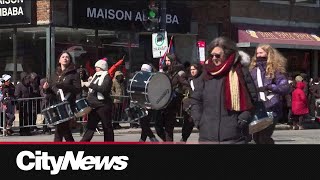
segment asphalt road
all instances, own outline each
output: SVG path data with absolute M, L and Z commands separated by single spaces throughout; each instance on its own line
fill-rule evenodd
M 307 129 L 303 130 L 275 130 L 273 137 L 276 144 L 320 144 L 320 129 Z M 53 142 L 53 135 L 47 135 L 41 134 L 34 132 L 32 136 L 20 136 L 17 132 L 11 136 L 0 136 L 0 142 Z M 134 129 L 125 129 L 115 130 L 115 141 L 120 142 L 138 142 L 140 135 L 140 128 Z M 198 133 L 195 129 L 188 140 L 189 144 L 197 143 L 198 137 Z M 96 132 L 91 142 L 103 142 L 103 134 Z M 179 142 L 181 135 L 181 128 L 175 128 L 174 141 Z M 80 133 L 75 131 L 73 134 L 76 141 L 79 141 L 81 138 Z

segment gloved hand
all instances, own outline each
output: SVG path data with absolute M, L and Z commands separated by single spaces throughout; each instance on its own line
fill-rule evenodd
M 61 89 L 63 89 L 64 86 L 63 83 L 59 82 L 57 83 L 56 84 L 56 88 Z
M 238 128 L 241 129 L 246 128 L 244 127 L 248 126 L 248 121 L 240 119 L 238 121 Z
M 89 87 L 90 83 L 91 82 L 87 82 L 81 81 L 81 86 L 84 87 Z
M 259 92 L 264 92 L 268 90 L 268 88 L 266 87 L 258 87 L 257 90 Z

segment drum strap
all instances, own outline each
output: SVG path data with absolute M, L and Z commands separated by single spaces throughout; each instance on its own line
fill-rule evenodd
M 61 100 L 61 101 L 65 101 L 70 97 L 71 93 L 67 93 L 65 97 L 64 93 L 62 89 L 58 89 Z
M 194 91 L 195 87 L 194 86 L 193 80 L 191 80 L 190 83 L 190 85 L 193 91 Z
M 106 75 L 108 75 L 108 71 L 99 71 L 101 72 L 96 72 L 93 77 L 92 79 L 92 83 L 95 84 L 99 84 L 97 85 L 101 86 Z M 103 94 L 99 92 L 97 92 L 97 97 L 99 100 L 103 100 L 104 98 Z M 89 91 L 90 92 L 94 91 L 90 88 Z
M 261 72 L 260 68 L 257 68 L 257 79 L 258 87 L 263 87 Z M 273 94 L 266 96 L 264 92 L 259 92 L 259 93 L 261 100 L 266 101 L 267 99 L 269 100 L 275 95 Z
M 261 75 L 261 71 L 259 67 L 257 69 L 257 79 L 258 87 L 263 87 L 262 79 Z M 261 100 L 266 101 L 265 93 L 263 92 L 259 92 L 259 95 Z

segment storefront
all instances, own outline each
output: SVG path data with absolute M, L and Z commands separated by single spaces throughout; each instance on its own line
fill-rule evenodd
M 153 63 L 157 68 L 158 59 L 152 58 L 151 41 L 151 32 L 146 31 L 141 22 L 145 18 L 142 12 L 147 6 L 147 2 L 119 1 L 95 1 L 91 0 L 85 1 L 76 1 L 72 0 L 64 1 L 20 1 L 16 0 L 8 4 L 0 4 L 0 74 L 8 73 L 13 75 L 15 80 L 19 81 L 19 74 L 21 71 L 34 72 L 38 73 L 41 77 L 50 76 L 55 70 L 58 54 L 65 50 L 69 51 L 73 57 L 73 61 L 77 64 L 92 68 L 95 61 L 100 58 L 106 57 L 110 66 L 125 56 L 125 63 L 121 67 L 133 72 L 144 62 Z M 191 62 L 196 60 L 197 51 L 196 44 L 196 34 L 190 34 L 191 12 L 183 3 L 176 4 L 171 3 L 167 3 L 166 29 L 169 37 L 174 36 L 175 52 L 182 62 L 187 61 Z M 44 11 L 48 14 L 42 14 L 38 11 Z M 40 19 L 45 16 L 49 16 L 47 19 Z
M 270 44 L 274 47 L 278 49 L 288 60 L 288 64 L 287 69 L 291 75 L 295 75 L 300 73 L 304 73 L 308 75 L 308 77 L 314 77 L 319 76 L 319 61 L 320 39 L 319 30 L 315 29 L 305 28 L 279 27 L 263 26 L 243 24 L 234 24 L 236 37 L 238 43 L 238 47 L 244 48 L 245 50 L 249 52 L 251 56 L 254 55 L 255 48 L 258 44 L 263 43 Z

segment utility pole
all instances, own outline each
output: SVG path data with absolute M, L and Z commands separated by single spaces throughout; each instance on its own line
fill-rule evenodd
M 165 32 L 166 30 L 166 0 L 160 0 L 160 19 L 161 17 L 160 26 L 160 32 Z

